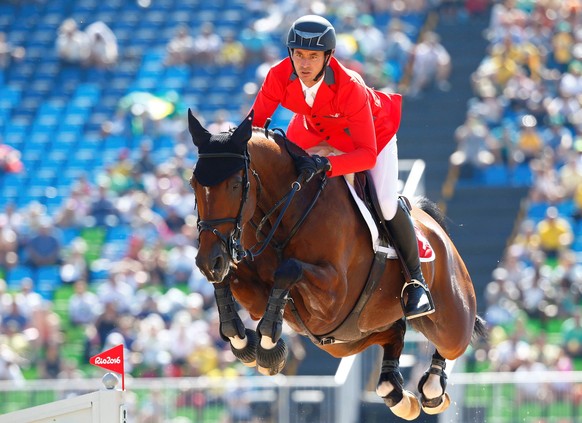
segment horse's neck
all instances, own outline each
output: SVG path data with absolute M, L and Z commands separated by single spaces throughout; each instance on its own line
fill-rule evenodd
M 285 195 L 291 189 L 291 184 L 297 177 L 291 158 L 287 153 L 282 142 L 255 136 L 249 144 L 249 150 L 251 157 L 251 166 L 257 173 L 261 182 L 261 198 L 267 203 L 273 204 Z

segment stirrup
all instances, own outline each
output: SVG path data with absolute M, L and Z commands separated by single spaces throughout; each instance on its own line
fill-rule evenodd
M 404 312 L 406 305 L 404 302 L 404 295 L 405 291 L 409 286 L 420 287 L 424 290 L 424 292 L 427 297 L 429 304 L 429 308 L 424 312 L 420 313 L 410 316 L 404 316 L 408 319 L 412 319 L 420 317 L 431 314 L 435 312 L 435 308 L 433 299 L 427 285 L 423 283 L 416 279 L 412 279 L 409 281 L 404 283 L 401 291 L 400 300 L 402 309 Z

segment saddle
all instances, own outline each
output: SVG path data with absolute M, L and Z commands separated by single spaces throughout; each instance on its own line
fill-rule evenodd
M 384 223 L 381 210 L 376 191 L 373 189 L 373 185 L 369 171 L 354 173 L 354 189 L 356 193 L 366 206 L 372 215 L 375 222 L 376 222 L 381 240 L 391 243 L 398 252 L 397 247 L 393 244 L 391 235 L 387 227 Z M 401 196 L 410 212 L 412 208 L 408 198 Z

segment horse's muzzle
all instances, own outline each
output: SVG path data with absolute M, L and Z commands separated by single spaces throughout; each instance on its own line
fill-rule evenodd
M 218 283 L 222 282 L 230 270 L 230 261 L 229 257 L 220 245 L 216 244 L 209 254 L 204 254 L 199 251 L 199 252 L 196 258 L 196 264 L 200 270 L 205 276 L 210 283 Z

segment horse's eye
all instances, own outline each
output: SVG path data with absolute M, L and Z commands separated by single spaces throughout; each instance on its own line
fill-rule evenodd
M 242 178 L 238 177 L 232 180 L 232 186 L 231 184 L 232 191 L 237 191 L 241 188 L 242 184 Z

